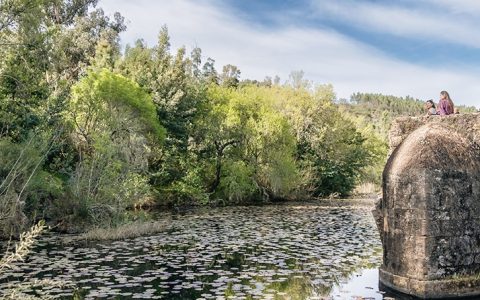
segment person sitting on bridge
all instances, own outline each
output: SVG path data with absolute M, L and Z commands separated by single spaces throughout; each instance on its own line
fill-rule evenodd
M 454 106 L 453 102 L 450 97 L 448 92 L 443 90 L 440 94 L 440 99 L 437 110 L 438 114 L 443 116 L 453 114 L 454 112 Z

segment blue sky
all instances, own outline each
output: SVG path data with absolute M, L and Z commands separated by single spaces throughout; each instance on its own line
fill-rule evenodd
M 171 36 L 173 49 L 184 46 L 189 50 L 195 46 L 201 47 L 204 58 L 211 57 L 216 60 L 216 69 L 221 70 L 222 66 L 230 63 L 238 66 L 242 72 L 242 78 L 262 79 L 266 76 L 280 76 L 284 82 L 291 71 L 303 70 L 307 79 L 317 84 L 332 83 L 339 98 L 348 98 L 353 92 L 376 92 L 401 96 L 408 95 L 422 99 L 437 99 L 440 90 L 448 90 L 456 103 L 480 106 L 480 0 L 400 0 L 396 1 L 352 0 L 196 0 L 100 0 L 99 4 L 109 15 L 118 10 L 127 19 L 128 29 L 122 36 L 122 44 L 132 43 L 140 37 L 153 46 L 160 28 L 164 23 L 168 26 Z

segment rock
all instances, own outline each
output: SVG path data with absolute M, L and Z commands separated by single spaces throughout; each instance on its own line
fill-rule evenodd
M 400 118 L 395 121 L 390 132 L 390 155 L 383 173 L 383 197 L 376 207 L 374 215 L 380 233 L 384 251 L 383 264 L 380 271 L 380 280 L 382 284 L 405 293 L 425 298 L 458 297 L 474 295 L 480 295 L 480 264 L 478 260 L 480 253 L 480 114 L 475 114 L 442 117 Z

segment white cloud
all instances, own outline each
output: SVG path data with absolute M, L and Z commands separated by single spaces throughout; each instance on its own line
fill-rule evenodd
M 143 38 L 151 45 L 155 44 L 158 31 L 163 24 L 168 25 L 174 47 L 185 45 L 189 47 L 196 45 L 202 48 L 204 55 L 214 58 L 218 69 L 223 65 L 230 63 L 239 66 L 242 72 L 242 78 L 262 79 L 266 76 L 279 75 L 284 80 L 292 70 L 304 70 L 307 78 L 319 83 L 332 83 L 339 97 L 348 97 L 355 92 L 377 92 L 402 96 L 410 95 L 421 98 L 437 98 L 440 90 L 448 90 L 457 103 L 475 105 L 475 97 L 480 94 L 479 75 L 451 70 L 430 69 L 394 59 L 376 49 L 330 30 L 293 27 L 274 29 L 254 26 L 243 21 L 226 8 L 214 4 L 210 1 L 181 0 L 169 1 L 152 1 L 103 0 L 100 4 L 109 14 L 119 10 L 130 22 L 129 29 L 122 37 L 124 42 L 131 43 L 138 38 Z
M 479 19 L 463 18 L 453 18 L 451 12 L 465 10 L 480 9 L 480 2 L 472 3 L 469 1 L 464 0 L 457 2 L 442 0 L 424 0 L 424 2 L 433 2 L 429 5 L 430 9 L 419 7 L 412 3 L 409 8 L 387 4 L 383 2 L 378 3 L 366 2 L 319 0 L 312 0 L 312 5 L 318 15 L 322 17 L 340 19 L 344 21 L 370 31 L 382 32 L 402 37 L 421 39 L 425 41 L 433 40 L 439 42 L 448 42 L 478 48 L 480 48 L 480 36 L 477 29 L 480 25 Z M 446 9 L 431 9 L 434 4 L 448 7 Z
M 421 0 L 421 2 L 427 3 L 431 5 L 436 5 L 448 9 L 448 11 L 454 14 L 461 14 L 474 16 L 478 18 L 480 15 L 480 1 L 476 0 L 454 0 L 456 1 L 448 0 Z M 418 1 L 420 0 L 413 0 Z

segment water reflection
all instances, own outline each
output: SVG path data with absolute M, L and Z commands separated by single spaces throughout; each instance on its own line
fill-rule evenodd
M 357 273 L 353 274 L 348 278 L 339 284 L 335 286 L 330 295 L 335 299 L 353 299 L 361 297 L 368 299 L 383 299 L 383 292 L 379 291 L 378 276 L 378 269 L 364 269 Z
M 399 293 L 382 286 L 379 283 L 379 272 L 377 268 L 375 269 L 364 269 L 356 272 L 335 286 L 330 295 L 329 299 L 336 300 L 336 299 L 377 300 L 414 300 L 419 298 Z
M 355 296 L 365 296 L 381 299 L 382 295 L 376 282 L 371 287 L 364 286 L 369 280 L 356 280 L 359 285 L 341 285 L 349 279 L 354 279 L 359 270 L 377 268 L 381 261 L 381 246 L 369 207 L 345 206 L 341 207 L 309 204 L 285 205 L 257 207 L 234 207 L 192 212 L 182 215 L 160 215 L 161 219 L 170 218 L 167 230 L 154 236 L 144 237 L 129 240 L 86 245 L 78 243 L 74 245 L 62 246 L 62 237 L 52 235 L 44 238 L 27 261 L 18 264 L 17 269 L 0 276 L 0 296 L 7 286 L 42 278 L 55 278 L 75 284 L 76 288 L 68 287 L 57 287 L 44 290 L 46 294 L 56 297 L 70 298 L 74 292 L 87 299 L 107 298 L 124 299 L 321 299 L 329 298 L 344 299 Z M 362 276 L 374 278 L 368 270 Z

